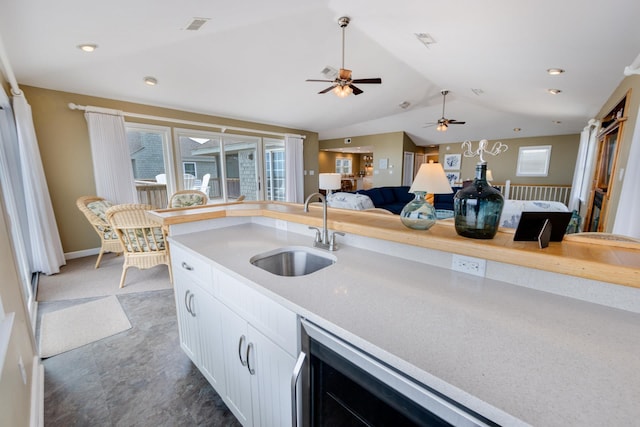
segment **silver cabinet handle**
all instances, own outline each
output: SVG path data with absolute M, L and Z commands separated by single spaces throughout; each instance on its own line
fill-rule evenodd
M 181 267 L 189 271 L 193 271 L 194 269 L 194 268 L 185 262 L 182 262 Z
M 239 340 L 238 351 L 238 355 L 242 366 L 247 366 L 247 361 L 243 360 L 242 355 L 242 345 L 246 338 L 244 335 L 242 335 Z
M 190 293 L 190 292 L 188 289 L 185 293 L 184 303 L 185 303 L 186 310 L 193 316 L 193 314 L 190 309 L 188 300 Z
M 251 350 L 253 347 L 253 343 L 249 343 L 248 347 L 247 345 L 246 357 L 247 367 L 250 374 L 253 375 L 255 374 L 255 369 L 252 368 L 250 364 L 250 358 L 249 360 Z
M 193 307 L 193 301 L 195 297 L 195 293 L 191 293 L 189 299 L 189 310 L 192 316 L 192 317 L 196 317 L 196 315 L 195 311 Z
M 306 354 L 301 351 L 294 366 L 294 367 L 291 379 L 291 393 L 292 427 L 297 427 L 298 418 L 297 409 L 297 387 L 298 379 L 302 370 L 306 358 Z

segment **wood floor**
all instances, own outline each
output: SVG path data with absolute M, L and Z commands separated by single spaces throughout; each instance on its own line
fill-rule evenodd
M 217 394 L 180 348 L 173 290 L 158 291 L 119 295 L 119 300 L 132 325 L 130 330 L 65 353 L 43 360 L 45 372 L 44 425 L 49 426 L 235 426 L 240 425 Z M 52 311 L 90 300 L 44 302 L 39 304 L 39 314 Z

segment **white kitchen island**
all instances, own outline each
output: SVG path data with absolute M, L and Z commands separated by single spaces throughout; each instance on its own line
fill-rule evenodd
M 640 317 L 636 310 L 640 293 L 637 288 L 606 284 L 556 273 L 495 262 L 488 263 L 487 278 L 451 271 L 451 252 L 350 234 L 340 240 L 341 248 L 332 254 L 338 259 L 334 265 L 306 276 L 296 277 L 276 276 L 250 264 L 249 259 L 257 254 L 287 246 L 312 246 L 313 232 L 284 216 L 280 219 L 245 213 L 239 216 L 208 216 L 196 224 L 187 221 L 172 227 L 171 247 L 184 250 L 288 310 L 310 320 L 375 357 L 500 425 L 528 424 L 544 426 L 591 425 L 634 425 L 640 417 Z

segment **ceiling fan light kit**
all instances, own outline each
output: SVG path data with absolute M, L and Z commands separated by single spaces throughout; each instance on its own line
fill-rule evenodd
M 336 78 L 332 80 L 325 80 L 307 79 L 308 82 L 324 82 L 333 83 L 331 86 L 317 93 L 322 94 L 332 91 L 337 97 L 344 98 L 352 94 L 358 95 L 364 92 L 353 84 L 381 84 L 381 78 L 352 79 L 352 74 L 351 70 L 345 68 L 344 63 L 345 29 L 350 21 L 350 17 L 342 17 L 337 21 L 342 30 L 342 65 Z M 325 70 L 329 68 L 325 66 Z
M 446 95 L 450 92 L 447 90 L 442 90 L 441 93 L 443 97 L 442 117 L 438 121 L 434 123 L 428 124 L 425 127 L 436 125 L 436 130 L 440 132 L 446 132 L 450 124 L 465 124 L 465 121 L 460 121 L 453 119 L 445 119 L 445 109 Z

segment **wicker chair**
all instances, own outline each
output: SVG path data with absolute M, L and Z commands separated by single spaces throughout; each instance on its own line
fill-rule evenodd
M 171 197 L 168 204 L 168 208 L 178 208 L 185 207 L 206 205 L 208 200 L 207 195 L 201 191 L 197 190 L 182 190 L 174 193 Z
M 146 216 L 145 211 L 154 209 L 152 205 L 136 204 L 124 204 L 112 207 L 107 210 L 106 215 L 108 221 L 117 234 L 124 252 L 124 259 L 123 270 L 120 283 L 120 288 L 124 287 L 127 269 L 132 266 L 141 269 L 146 269 L 162 264 L 168 265 L 170 283 L 173 283 L 173 278 L 168 245 L 166 239 L 166 232 L 161 225 Z
M 123 252 L 121 244 L 115 232 L 113 232 L 106 218 L 105 214 L 106 210 L 112 206 L 112 203 L 100 197 L 94 196 L 84 196 L 77 199 L 76 204 L 78 208 L 85 216 L 101 239 L 101 245 L 95 268 L 99 268 L 102 257 L 105 252 L 111 252 L 117 255 Z

